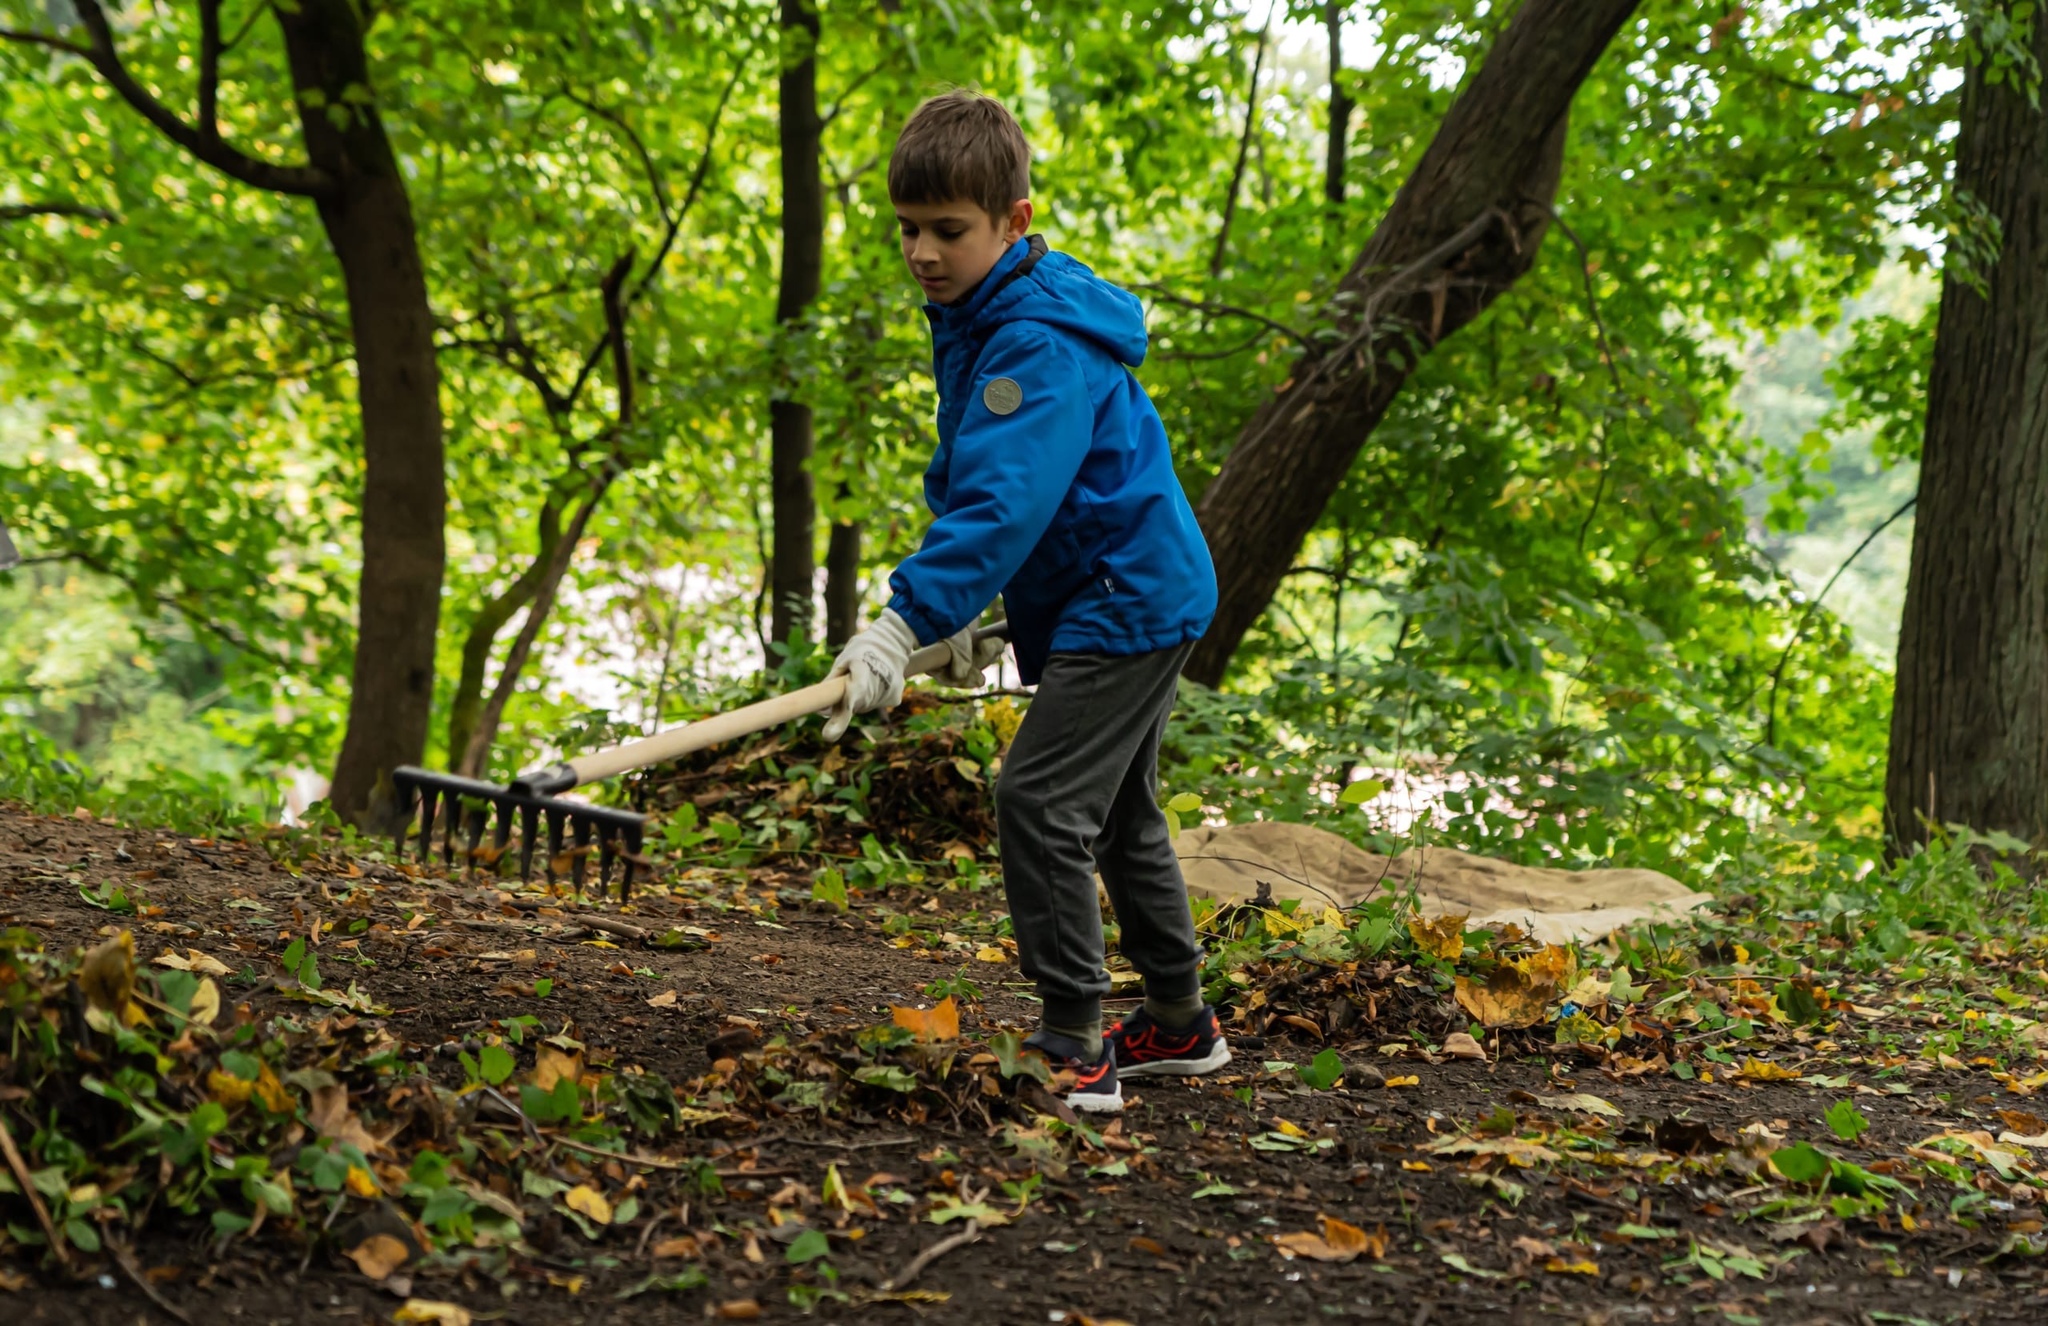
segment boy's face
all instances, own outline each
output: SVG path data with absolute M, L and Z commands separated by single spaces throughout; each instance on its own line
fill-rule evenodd
M 949 304 L 968 292 L 987 275 L 1008 248 L 1028 231 L 1033 213 L 1032 203 L 1027 198 L 1013 202 L 1007 215 L 997 219 L 976 203 L 962 200 L 937 203 L 896 203 L 903 255 L 913 276 L 931 303 Z

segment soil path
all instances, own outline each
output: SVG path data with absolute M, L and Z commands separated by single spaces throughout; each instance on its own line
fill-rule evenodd
M 2006 1232 L 2039 1212 L 2012 1204 L 1971 1226 L 1934 1215 L 1910 1238 L 1856 1223 L 1794 1248 L 1726 1217 L 1741 1178 L 1673 1163 L 1671 1122 L 1824 1141 L 1817 1116 L 1831 1097 L 1798 1083 L 1700 1085 L 1666 1078 L 1614 1078 L 1556 1061 L 1427 1063 L 1377 1054 L 1403 1035 L 1392 1000 L 1342 1051 L 1357 1068 L 1340 1089 L 1314 1093 L 1261 1061 L 1312 1057 L 1315 1043 L 1244 1048 L 1235 1072 L 1205 1081 L 1140 1082 L 1099 1163 L 1045 1175 L 1020 1215 L 931 1261 L 914 1282 L 923 1300 L 818 1304 L 814 1314 L 857 1320 L 995 1323 L 1304 1323 L 1329 1318 L 1419 1326 L 1456 1322 L 2048 1322 L 2048 1289 L 2025 1261 L 1992 1260 Z M 132 927 L 141 960 L 195 948 L 250 976 L 224 982 L 228 1000 L 305 1018 L 308 1007 L 257 985 L 283 937 L 322 928 L 318 953 L 327 988 L 357 984 L 411 1056 L 457 1086 L 456 1050 L 494 1022 L 532 1014 L 553 1030 L 566 1019 L 593 1059 L 636 1064 L 679 1084 L 702 1077 L 715 1057 L 767 1036 L 873 1025 L 963 967 L 986 996 L 962 1020 L 968 1039 L 1031 1020 L 1012 964 L 978 961 L 996 894 L 945 894 L 902 900 L 916 935 L 889 934 L 873 915 L 839 916 L 791 905 L 774 878 L 688 880 L 603 910 L 403 876 L 381 865 L 294 873 L 246 846 L 0 809 L 0 924 L 31 927 L 56 949 Z M 713 1156 L 726 1178 L 723 1200 L 683 1193 L 670 1171 L 647 1171 L 648 1216 L 593 1243 L 572 1228 L 535 1230 L 536 1254 L 512 1280 L 426 1270 L 382 1288 L 324 1247 L 303 1267 L 282 1239 L 235 1245 L 215 1263 L 202 1236 L 158 1238 L 138 1251 L 162 1298 L 200 1322 L 390 1322 L 402 1296 L 461 1303 L 476 1319 L 541 1324 L 698 1321 L 751 1299 L 763 1320 L 790 1320 L 788 1236 L 810 1225 L 830 1230 L 839 1289 L 861 1298 L 961 1227 L 912 1218 L 929 1193 L 979 1194 L 1042 1172 L 1029 1153 L 982 1128 L 890 1118 L 848 1129 L 795 1113 L 666 1142 L 664 1157 Z M 1614 1140 L 1605 1162 L 1481 1169 L 1424 1149 L 1502 1110 L 1602 1127 Z M 1992 1087 L 1981 1074 L 1920 1076 L 1910 1094 L 1857 1094 L 1873 1128 L 1850 1153 L 1892 1154 L 1945 1127 L 1985 1127 Z M 70 1287 L 37 1270 L 10 1299 L 16 1321 L 104 1323 L 171 1319 L 121 1275 Z M 1341 1263 L 1283 1257 L 1273 1237 L 1318 1229 L 1322 1215 L 1386 1236 L 1383 1254 Z M 651 1274 L 681 1269 L 649 1249 L 700 1232 L 706 1288 L 614 1297 Z M 836 1223 L 816 1201 L 830 1167 L 900 1201 Z M 583 926 L 592 917 L 660 930 L 692 926 L 703 948 L 665 952 Z M 88 904 L 108 883 L 143 902 L 140 916 Z M 1619 1114 L 1591 1124 L 1565 1100 L 1595 1092 Z M 1674 1265 L 1705 1240 L 1720 1278 Z M 1761 1278 L 1727 1268 L 1733 1248 L 1763 1254 Z M 1374 1066 L 1412 1085 L 1371 1086 Z

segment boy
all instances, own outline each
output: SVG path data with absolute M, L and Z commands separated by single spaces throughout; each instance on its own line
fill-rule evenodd
M 890 576 L 893 598 L 878 620 L 846 646 L 833 668 L 849 677 L 847 700 L 827 721 L 826 737 L 836 740 L 854 714 L 900 701 L 905 658 L 922 644 L 945 639 L 954 652 L 947 680 L 969 685 L 994 655 L 975 651 L 966 631 L 1000 590 L 1023 679 L 1039 688 L 1005 760 L 996 791 L 1001 863 L 1020 964 L 1043 1000 L 1042 1026 L 1026 1043 L 1046 1054 L 1075 1110 L 1120 1112 L 1119 1075 L 1213 1073 L 1230 1054 L 1199 988 L 1199 949 L 1182 877 L 1156 797 L 1158 749 L 1185 658 L 1216 610 L 1216 583 L 1204 540 L 1175 474 L 1162 422 L 1130 370 L 1144 360 L 1146 335 L 1140 302 L 1030 234 L 1029 150 L 1018 124 L 997 100 L 959 90 L 925 101 L 907 123 L 889 163 L 888 182 L 908 267 L 929 301 L 940 445 L 926 473 L 926 501 L 936 517 L 919 549 Z M 1094 875 L 1098 868 L 1121 927 L 1121 949 L 1145 979 L 1145 1008 L 1104 1033 L 1100 1000 L 1109 988 Z

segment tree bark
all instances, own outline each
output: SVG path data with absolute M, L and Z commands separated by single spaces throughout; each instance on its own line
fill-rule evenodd
M 857 630 L 861 598 L 860 585 L 862 526 L 859 521 L 838 521 L 831 526 L 826 559 L 827 576 L 825 598 L 827 647 L 836 649 L 848 641 Z
M 801 320 L 817 295 L 821 279 L 824 220 L 820 154 L 822 127 L 817 106 L 815 50 L 820 28 L 814 0 L 780 0 L 784 61 L 781 74 L 779 127 L 783 207 L 781 223 L 782 263 L 776 318 L 785 331 Z M 771 401 L 772 570 L 771 575 L 772 641 L 781 642 L 809 635 L 813 614 L 816 508 L 810 465 L 814 444 L 812 411 L 808 405 L 781 395 Z
M 1333 238 L 1341 223 L 1341 208 L 1346 191 L 1347 138 L 1353 103 L 1341 87 L 1342 61 L 1342 23 L 1344 7 L 1342 0 L 1326 0 L 1325 20 L 1328 51 L 1330 91 L 1329 120 L 1326 143 L 1325 199 L 1331 205 L 1329 214 Z
M 390 769 L 422 758 L 430 719 L 441 586 L 445 560 L 443 438 L 432 314 L 405 181 L 372 100 L 360 94 L 371 82 L 358 8 L 349 0 L 304 0 L 276 10 L 299 103 L 302 130 L 310 162 L 334 180 L 334 188 L 316 195 L 317 209 L 344 276 L 357 369 L 364 452 L 359 618 L 347 732 L 335 767 L 329 801 L 343 818 L 375 830 L 388 827 L 397 810 L 389 788 Z
M 2038 844 L 2048 842 L 2048 111 L 2028 101 L 2011 76 L 1993 85 L 1979 65 L 1966 73 L 1954 184 L 1989 209 L 2002 225 L 2003 244 L 1981 292 L 1954 269 L 1944 276 L 1931 375 L 1908 584 L 1901 625 L 1886 785 L 1888 826 L 1901 848 L 1927 840 L 1926 820 L 2006 832 Z M 2048 21 L 2037 15 L 2031 40 L 2036 59 L 2048 64 Z
M 1219 684 L 1241 639 L 1265 610 L 1349 466 L 1422 354 L 1477 316 L 1530 267 L 1547 226 L 1559 177 L 1569 102 L 1609 42 L 1636 7 L 1636 0 L 1527 0 L 1506 26 L 1339 286 L 1351 298 L 1330 339 L 1298 360 L 1290 380 L 1257 410 L 1199 504 L 1198 513 L 1218 571 L 1219 605 L 1215 620 L 1189 660 L 1186 676 L 1209 685 Z

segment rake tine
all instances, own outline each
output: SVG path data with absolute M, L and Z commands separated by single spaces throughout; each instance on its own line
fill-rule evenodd
M 492 872 L 494 876 L 502 876 L 505 871 L 505 858 L 511 836 L 514 808 L 511 803 L 502 801 L 495 804 L 496 814 L 493 830 L 493 841 Z
M 555 863 L 563 850 L 563 813 L 550 808 L 547 814 L 547 881 L 551 886 L 557 879 Z
M 466 836 L 467 842 L 465 871 L 474 871 L 477 853 L 489 817 L 488 802 L 485 806 L 473 807 L 468 810 L 466 822 Z
M 432 831 L 438 800 L 438 791 L 430 785 L 424 785 L 420 792 L 420 820 L 417 858 L 421 866 L 427 864 L 431 853 Z
M 635 859 L 642 851 L 643 835 L 640 827 L 634 826 L 626 828 L 625 835 L 627 853 L 624 859 L 621 886 L 621 902 L 629 900 L 633 881 L 635 866 Z
M 442 836 L 441 851 L 444 869 L 452 869 L 454 857 L 454 842 L 458 822 L 461 816 L 461 799 L 459 794 L 453 792 L 446 798 L 442 821 Z
M 523 885 L 530 877 L 530 868 L 535 845 L 540 813 L 533 805 L 522 805 L 520 809 L 521 823 L 520 878 Z
M 574 888 L 579 894 L 583 891 L 586 875 L 587 859 L 591 836 L 591 826 L 589 822 L 579 817 L 574 820 L 574 837 L 576 848 L 572 876 Z
M 599 877 L 601 898 L 609 895 L 610 881 L 614 863 L 616 837 L 612 833 L 600 831 L 599 835 L 600 861 Z

